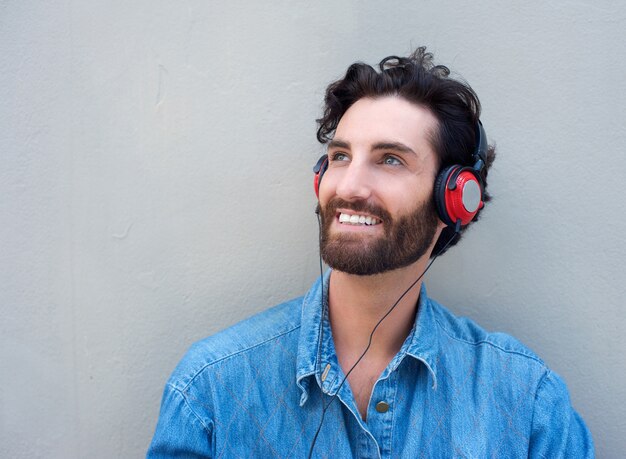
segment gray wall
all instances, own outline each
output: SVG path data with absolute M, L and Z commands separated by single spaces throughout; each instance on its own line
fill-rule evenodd
M 466 240 L 437 262 L 428 278 L 429 292 L 457 313 L 471 316 L 488 328 L 512 333 L 540 354 L 569 384 L 574 404 L 592 429 L 600 457 L 619 457 L 626 449 L 626 433 L 624 273 L 626 211 L 623 196 L 626 129 L 626 6 L 620 1 L 499 2 L 369 1 L 320 1 L 229 2 L 189 1 L 0 2 L 0 375 L 0 457 L 137 457 L 143 454 L 155 427 L 163 383 L 189 344 L 268 306 L 304 292 L 317 275 L 316 228 L 311 168 L 321 151 L 313 138 L 324 86 L 356 59 L 375 63 L 388 54 L 404 54 L 423 43 L 472 84 L 484 104 L 483 122 L 500 151 L 489 182 L 495 198 Z

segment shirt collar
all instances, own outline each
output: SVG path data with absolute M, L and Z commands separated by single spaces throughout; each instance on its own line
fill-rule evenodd
M 302 392 L 300 403 L 301 407 L 306 402 L 310 385 L 314 380 L 321 388 L 324 380 L 328 386 L 326 391 L 332 395 L 340 381 L 334 369 L 338 367 L 328 319 L 327 308 L 329 281 L 332 270 L 327 270 L 322 279 L 318 279 L 303 299 L 301 324 L 297 357 L 297 368 L 296 381 Z M 437 388 L 437 368 L 439 345 L 436 323 L 431 302 L 427 296 L 425 286 L 422 282 L 418 305 L 417 315 L 413 329 L 407 338 L 400 351 L 392 361 L 386 371 L 396 369 L 406 355 L 417 359 L 427 367 L 433 380 L 432 388 Z M 327 370 L 326 366 L 329 361 L 331 364 Z M 323 336 L 323 344 L 319 342 Z
M 318 279 L 309 291 L 305 296 L 302 303 L 302 313 L 297 358 L 297 365 L 296 382 L 302 391 L 300 403 L 301 406 L 305 403 L 308 397 L 308 389 L 312 379 L 311 376 L 316 374 L 316 365 L 318 361 L 318 355 L 321 351 L 320 339 L 322 338 L 321 333 L 322 315 L 327 310 L 326 306 L 327 302 L 329 282 L 331 270 L 327 270 L 323 277 Z M 316 379 L 320 380 L 323 369 L 317 371 Z
M 425 284 L 422 282 L 420 293 L 416 318 L 413 329 L 407 340 L 407 355 L 408 355 L 422 362 L 428 369 L 432 378 L 432 388 L 437 389 L 437 365 L 439 361 L 440 345 L 438 332 L 439 328 L 435 318 L 433 305 L 427 294 Z

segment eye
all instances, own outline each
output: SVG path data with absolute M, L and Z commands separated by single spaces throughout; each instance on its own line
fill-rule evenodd
M 335 152 L 329 155 L 332 162 L 333 161 L 348 161 L 349 159 L 348 155 L 342 152 Z
M 399 159 L 394 156 L 388 155 L 383 159 L 383 163 L 386 165 L 390 165 L 394 166 L 397 165 L 401 165 L 402 163 Z

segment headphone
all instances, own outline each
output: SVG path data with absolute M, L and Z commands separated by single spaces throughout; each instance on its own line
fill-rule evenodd
M 440 171 L 434 183 L 434 198 L 439 218 L 447 225 L 458 230 L 472 221 L 484 206 L 484 177 L 488 145 L 485 131 L 480 120 L 475 127 L 477 144 L 472 156 L 473 166 L 452 165 Z M 321 157 L 313 168 L 314 176 L 314 189 L 319 200 L 319 188 L 322 178 L 328 167 L 328 157 L 326 154 Z

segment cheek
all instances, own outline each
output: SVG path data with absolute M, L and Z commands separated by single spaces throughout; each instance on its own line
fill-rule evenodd
M 426 190 L 418 187 L 412 183 L 412 187 L 401 187 L 387 193 L 381 197 L 384 201 L 387 210 L 394 215 L 407 215 L 412 214 L 419 209 L 425 210 L 428 209 L 436 215 L 436 208 L 432 189 Z M 446 225 L 438 220 L 442 229 Z

